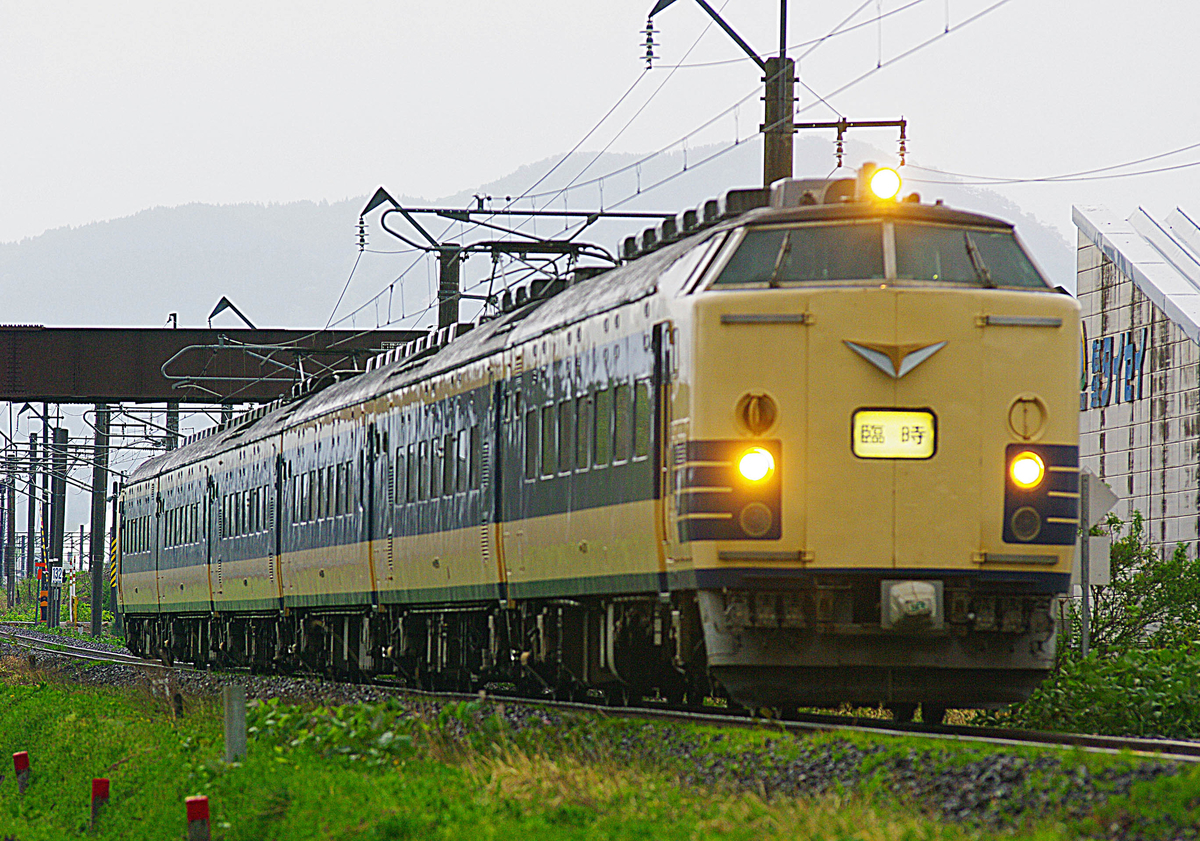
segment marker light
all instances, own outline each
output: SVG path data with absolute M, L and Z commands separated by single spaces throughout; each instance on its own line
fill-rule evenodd
M 760 447 L 755 447 L 746 451 L 739 460 L 738 468 L 743 477 L 752 482 L 759 482 L 769 477 L 775 468 L 774 459 L 770 452 Z
M 1035 453 L 1026 451 L 1021 453 L 1013 459 L 1010 468 L 1010 474 L 1015 484 L 1022 489 L 1032 489 L 1041 483 L 1045 474 L 1045 465 L 1041 458 Z
M 871 175 L 869 184 L 871 191 L 878 199 L 889 200 L 895 197 L 900 191 L 902 185 L 900 176 L 896 170 L 889 168 L 879 168 Z

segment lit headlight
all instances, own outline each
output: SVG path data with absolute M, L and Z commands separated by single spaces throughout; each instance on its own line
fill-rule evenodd
M 869 185 L 874 196 L 882 200 L 889 200 L 895 197 L 900 191 L 902 184 L 900 176 L 896 170 L 887 167 L 878 169 L 870 176 Z
M 1031 489 L 1037 487 L 1043 480 L 1045 473 L 1045 466 L 1043 460 L 1035 453 L 1027 451 L 1019 454 L 1012 461 L 1010 467 L 1010 474 L 1015 484 L 1022 489 Z
M 767 479 L 773 472 L 775 468 L 774 459 L 770 452 L 760 447 L 753 447 L 742 454 L 738 462 L 738 469 L 742 476 L 752 482 L 758 482 Z

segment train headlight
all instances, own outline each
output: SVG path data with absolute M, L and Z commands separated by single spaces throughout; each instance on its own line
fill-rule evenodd
M 753 447 L 742 454 L 738 462 L 738 470 L 744 478 L 752 482 L 759 482 L 769 478 L 774 471 L 775 465 L 774 457 L 766 449 L 759 447 Z
M 902 184 L 901 178 L 896 170 L 884 167 L 876 170 L 870 177 L 869 184 L 872 195 L 881 200 L 889 200 L 894 198 L 900 191 Z
M 1010 474 L 1014 482 L 1019 488 L 1027 490 L 1037 487 L 1043 481 L 1046 470 L 1043 460 L 1035 453 L 1026 451 L 1017 455 L 1010 464 Z

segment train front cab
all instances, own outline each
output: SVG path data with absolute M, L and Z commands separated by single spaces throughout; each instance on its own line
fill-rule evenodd
M 939 208 L 896 204 L 880 209 L 852 205 L 760 215 L 756 226 L 735 231 L 690 297 L 693 321 L 686 449 L 673 448 L 673 508 L 678 539 L 691 559 L 710 668 L 734 698 L 755 706 L 866 703 L 990 706 L 1025 698 L 1052 667 L 1055 643 L 1054 596 L 1067 590 L 1077 519 L 1077 303 L 1047 287 L 1004 223 Z

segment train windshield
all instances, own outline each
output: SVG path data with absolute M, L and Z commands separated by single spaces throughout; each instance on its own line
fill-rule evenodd
M 1046 284 L 1009 230 L 971 229 L 897 222 L 895 226 L 896 280 L 936 281 L 980 285 L 990 287 L 1047 288 Z
M 882 224 L 876 223 L 862 224 L 822 225 L 784 228 L 750 229 L 714 284 L 783 283 L 884 279 Z

